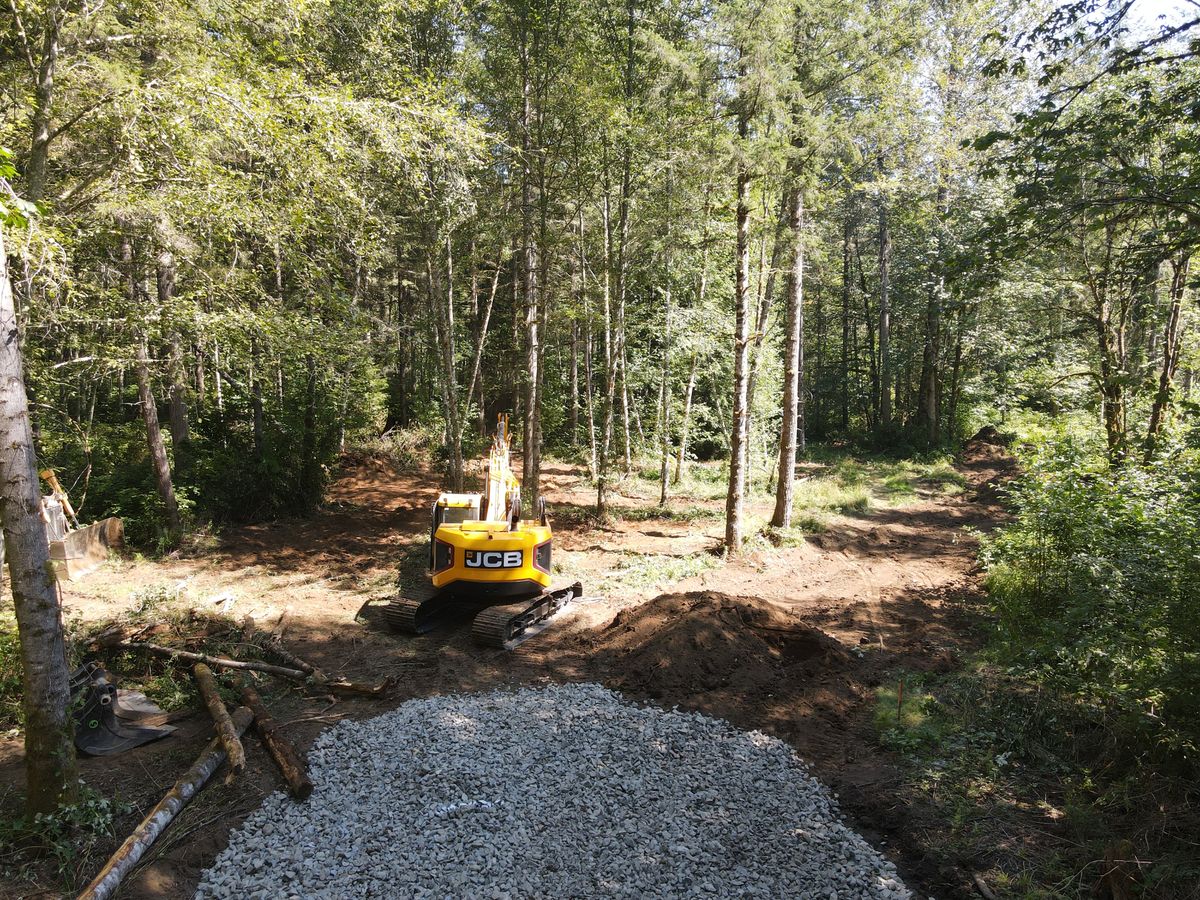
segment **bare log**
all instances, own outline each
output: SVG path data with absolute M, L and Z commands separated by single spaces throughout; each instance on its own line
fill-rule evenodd
M 314 684 L 324 688 L 338 692 L 361 694 L 372 696 L 383 696 L 391 685 L 391 678 L 386 678 L 379 682 L 367 684 L 341 680 L 321 680 L 315 675 L 309 680 Z
M 211 669 L 203 663 L 197 663 L 192 670 L 200 692 L 213 719 L 217 735 L 225 749 L 230 764 L 230 777 L 241 773 L 244 769 L 246 760 L 245 753 L 237 731 L 220 695 L 215 677 Z
M 149 848 L 171 822 L 203 786 L 226 758 L 226 752 L 219 738 L 213 738 L 193 765 L 142 821 L 79 896 L 78 900 L 105 900 L 114 893 L 126 874 L 134 868 Z M 243 733 L 254 717 L 249 709 L 241 706 L 231 716 L 237 735 Z
M 317 670 L 310 674 L 301 669 L 284 667 L 263 662 L 236 660 L 162 646 L 150 643 L 117 641 L 108 640 L 104 645 L 115 649 L 145 652 L 164 657 L 194 663 L 201 663 L 218 668 L 257 671 L 306 683 L 318 688 L 343 692 L 382 696 L 390 685 L 389 679 L 373 684 L 364 684 L 329 678 Z
M 243 636 L 247 642 L 269 654 L 276 659 L 309 675 L 323 675 L 315 666 L 293 655 L 283 644 L 278 634 L 266 632 L 258 629 L 252 617 L 248 615 L 242 622 Z
M 319 668 L 291 652 L 282 642 L 278 634 L 264 632 L 257 629 L 251 618 L 247 617 L 243 624 L 243 633 L 248 642 L 259 648 L 273 658 L 307 674 L 310 682 L 315 686 L 343 692 L 358 693 L 374 696 L 382 696 L 386 691 L 390 683 L 390 678 L 373 684 L 366 684 L 331 678 Z
M 149 643 L 135 642 L 118 642 L 108 645 L 117 649 L 146 652 L 151 654 L 195 663 L 198 662 L 221 668 L 259 671 L 300 681 L 307 681 L 308 675 L 302 671 L 255 661 L 243 661 L 211 656 L 206 654 L 191 652 Z
M 278 732 L 276 723 L 254 687 L 248 683 L 242 683 L 242 699 L 254 715 L 256 728 L 264 744 L 275 761 L 288 784 L 291 795 L 297 800 L 304 801 L 312 794 L 313 784 L 307 774 L 305 766 L 294 746 L 283 735 Z

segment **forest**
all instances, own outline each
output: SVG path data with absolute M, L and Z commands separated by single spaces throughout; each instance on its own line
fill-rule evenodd
M 55 470 L 83 519 L 122 516 L 129 547 L 154 558 L 192 551 L 231 528 L 317 512 L 346 452 L 430 453 L 444 490 L 463 490 L 500 414 L 512 414 L 527 505 L 536 508 L 547 462 L 567 460 L 585 470 L 594 522 L 605 522 L 620 486 L 649 468 L 660 505 L 686 486 L 691 466 L 718 466 L 724 501 L 724 553 L 732 560 L 762 536 L 799 535 L 796 466 L 814 451 L 928 461 L 950 456 L 986 425 L 1017 450 L 1022 470 L 1006 493 L 1012 521 L 982 541 L 993 651 L 1024 678 L 1101 711 L 1124 755 L 1164 773 L 1194 774 L 1200 730 L 1200 317 L 1192 255 L 1200 246 L 1200 5 L 1146 0 L 286 0 L 8 0 L 0 24 L 0 223 L 7 378 L 22 372 L 35 465 Z M 20 504 L 8 481 L 2 503 L 10 549 Z M 770 518 L 747 510 L 754 495 L 773 498 Z M 6 385 L 0 417 L 15 416 Z M 25 720 L 40 719 L 27 689 Z

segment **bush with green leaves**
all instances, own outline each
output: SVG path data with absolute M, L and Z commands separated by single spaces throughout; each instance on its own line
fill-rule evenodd
M 984 543 L 984 559 L 989 571 L 989 584 L 1007 657 L 1024 671 L 1095 707 L 1109 723 L 1136 739 L 1132 747 L 1153 749 L 1193 767 L 1200 742 L 1200 450 L 1180 441 L 1147 466 L 1133 461 L 1111 468 L 1098 451 L 1065 436 L 1039 444 L 1026 459 L 1026 473 L 1009 491 L 1016 508 L 1015 522 Z

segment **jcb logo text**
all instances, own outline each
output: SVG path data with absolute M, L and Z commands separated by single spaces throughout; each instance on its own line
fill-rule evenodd
M 465 554 L 465 566 L 471 568 L 486 568 L 490 569 L 507 568 L 519 568 L 522 564 L 522 551 L 474 551 L 468 550 Z

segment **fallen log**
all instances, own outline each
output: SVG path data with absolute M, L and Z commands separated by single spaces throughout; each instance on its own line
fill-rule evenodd
M 340 692 L 363 694 L 373 696 L 384 696 L 391 684 L 390 677 L 376 683 L 368 684 L 340 680 L 321 680 L 313 676 L 309 679 L 313 684 L 324 688 Z
M 279 733 L 275 721 L 263 703 L 260 696 L 251 684 L 244 682 L 241 691 L 243 700 L 254 716 L 256 728 L 261 739 L 278 766 L 289 786 L 289 791 L 294 798 L 300 801 L 306 800 L 312 794 L 313 784 L 307 774 L 304 764 L 292 743 Z
M 258 671 L 305 682 L 309 677 L 302 671 L 269 664 L 264 662 L 235 660 L 142 642 L 118 642 L 107 645 L 117 649 L 146 652 L 155 655 L 222 668 Z
M 319 668 L 294 654 L 283 643 L 278 634 L 263 632 L 257 628 L 251 617 L 247 617 L 243 622 L 243 634 L 247 641 L 275 659 L 307 674 L 311 683 L 316 686 L 346 692 L 358 693 L 375 696 L 382 696 L 390 684 L 390 678 L 373 684 L 366 684 L 331 678 Z
M 203 786 L 226 758 L 225 750 L 219 738 L 214 738 L 191 767 L 142 821 L 79 896 L 76 900 L 105 900 L 115 892 L 122 880 L 137 864 L 145 853 L 171 822 Z M 249 725 L 254 715 L 248 708 L 240 707 L 231 716 L 235 729 L 239 736 Z
M 246 760 L 245 752 L 231 717 L 219 693 L 215 677 L 211 669 L 205 663 L 197 663 L 193 668 L 193 673 L 201 695 L 213 720 L 217 735 L 225 749 L 230 768 L 230 779 L 244 770 Z
M 145 652 L 163 657 L 195 663 L 201 663 L 218 668 L 257 671 L 306 683 L 318 688 L 344 692 L 382 696 L 390 685 L 390 678 L 375 684 L 366 684 L 330 679 L 319 672 L 311 675 L 300 669 L 289 668 L 258 661 L 236 660 L 142 642 L 115 641 L 103 645 L 114 649 Z

